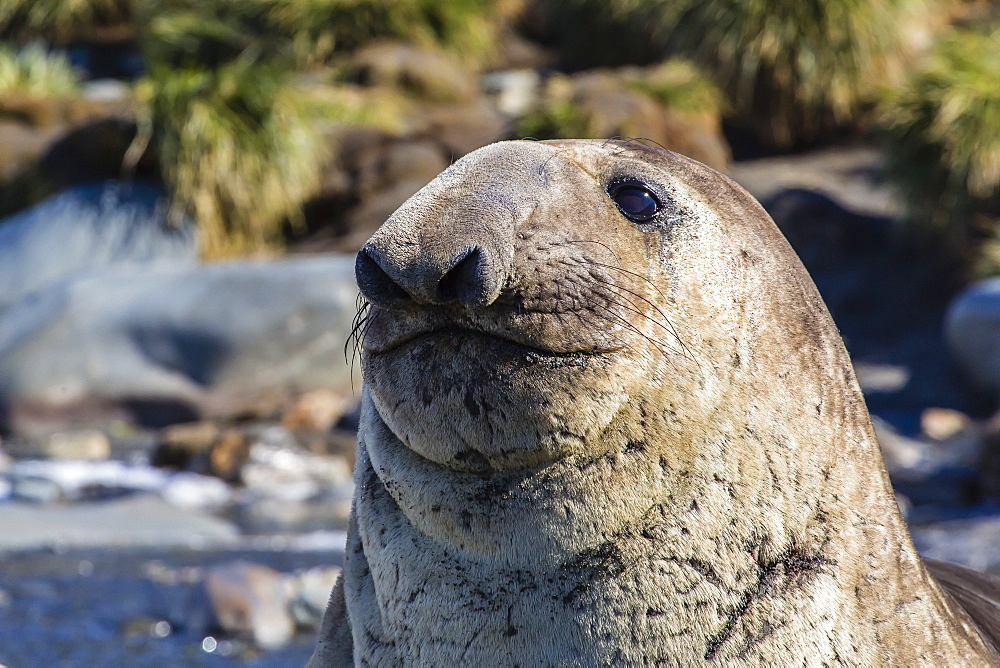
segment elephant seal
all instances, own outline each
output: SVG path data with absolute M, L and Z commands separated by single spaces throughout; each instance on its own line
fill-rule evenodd
M 975 620 L 930 574 L 912 544 L 891 492 L 869 417 L 840 336 L 802 265 L 760 205 L 729 179 L 690 159 L 632 141 L 521 141 L 492 144 L 457 161 L 395 212 L 360 251 L 355 269 L 369 306 L 362 327 L 363 405 L 355 474 L 356 489 L 342 580 L 333 593 L 311 665 L 431 665 L 840 664 L 951 665 L 1000 663 L 989 617 L 1000 612 L 983 593 Z M 967 599 L 995 581 L 984 575 Z

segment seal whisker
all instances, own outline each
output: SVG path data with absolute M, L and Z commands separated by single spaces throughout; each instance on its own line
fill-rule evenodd
M 605 304 L 601 304 L 597 299 L 581 294 L 577 297 L 589 306 L 594 315 L 610 322 L 617 322 L 645 339 L 657 347 L 661 353 L 667 354 L 669 352 L 683 352 L 667 343 L 640 330 L 637 326 Z M 598 292 L 594 294 L 604 298 L 608 302 L 648 319 L 652 322 L 656 323 L 655 319 L 642 312 L 630 302 L 631 308 L 614 299 L 622 295 L 605 294 Z M 609 319 L 606 314 L 610 315 L 614 320 Z
M 605 280 L 596 275 L 590 274 L 593 279 L 613 289 L 626 292 L 649 305 L 663 320 L 663 323 L 639 309 L 638 305 L 625 298 L 633 307 L 632 311 L 638 315 L 647 319 L 671 334 L 676 340 L 682 349 L 686 356 L 697 364 L 697 361 L 678 333 L 671 320 L 657 305 L 647 298 L 642 295 L 620 285 Z
M 611 308 L 605 305 L 599 304 L 595 299 L 589 303 L 609 314 L 618 322 L 622 324 L 627 328 L 656 346 L 662 354 L 673 353 L 683 353 L 684 351 L 671 345 L 667 342 L 642 331 L 636 325 L 616 312 Z M 611 298 L 607 295 L 601 295 L 608 298 L 607 301 L 617 306 L 647 319 L 655 323 L 656 321 L 633 306 L 631 308 Z M 608 318 L 594 310 L 594 314 L 607 320 Z
M 689 355 L 691 359 L 697 363 L 697 361 L 684 342 L 677 331 L 671 319 L 655 304 L 645 297 L 636 293 L 629 291 L 629 292 L 647 303 L 663 318 L 673 335 Z M 647 283 L 656 293 L 666 301 L 668 300 L 661 290 L 647 277 L 632 271 L 617 266 L 595 261 L 591 261 L 595 265 L 614 270 L 627 274 L 640 279 Z M 611 286 L 626 289 L 615 284 L 602 281 Z
M 615 259 L 619 259 L 619 257 L 610 246 L 602 242 L 594 240 L 567 240 L 559 243 L 559 245 L 572 243 L 581 244 L 587 243 L 596 244 L 601 246 L 608 250 L 615 258 Z M 586 261 L 590 261 L 589 259 Z

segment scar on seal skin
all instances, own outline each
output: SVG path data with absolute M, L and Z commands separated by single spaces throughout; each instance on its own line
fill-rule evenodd
M 690 159 L 633 141 L 519 141 L 489 145 L 459 160 L 398 209 L 357 256 L 357 281 L 369 305 L 358 320 L 364 383 L 353 505 L 343 576 L 332 595 L 312 665 L 606 665 L 718 663 L 724 665 L 1000 665 L 1000 579 L 952 565 L 920 559 L 898 512 L 864 402 L 839 335 L 808 274 L 760 205 L 729 179 Z

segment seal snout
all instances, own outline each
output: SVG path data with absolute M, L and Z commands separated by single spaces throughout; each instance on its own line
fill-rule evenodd
M 455 302 L 467 308 L 481 308 L 492 304 L 500 294 L 508 274 L 487 244 L 465 243 L 450 244 L 445 237 L 436 244 L 422 244 L 416 248 L 408 247 L 409 253 L 398 253 L 380 246 L 376 237 L 362 248 L 357 257 L 355 270 L 357 282 L 364 297 L 376 305 L 386 307 L 399 307 L 411 303 L 427 305 L 441 305 Z

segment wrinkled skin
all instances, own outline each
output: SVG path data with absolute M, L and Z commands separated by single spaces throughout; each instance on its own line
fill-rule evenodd
M 895 504 L 864 403 L 839 335 L 806 272 L 759 204 L 724 176 L 684 157 L 629 141 L 495 143 L 461 159 L 395 212 L 358 255 L 358 283 L 371 303 L 362 348 L 365 387 L 355 475 L 356 487 L 343 580 L 335 589 L 312 665 L 385 664 L 591 665 L 647 663 L 981 665 L 1000 661 L 967 615 L 929 574 L 913 547 Z M 608 193 L 625 179 L 645 185 L 663 207 L 648 223 L 629 220 Z

